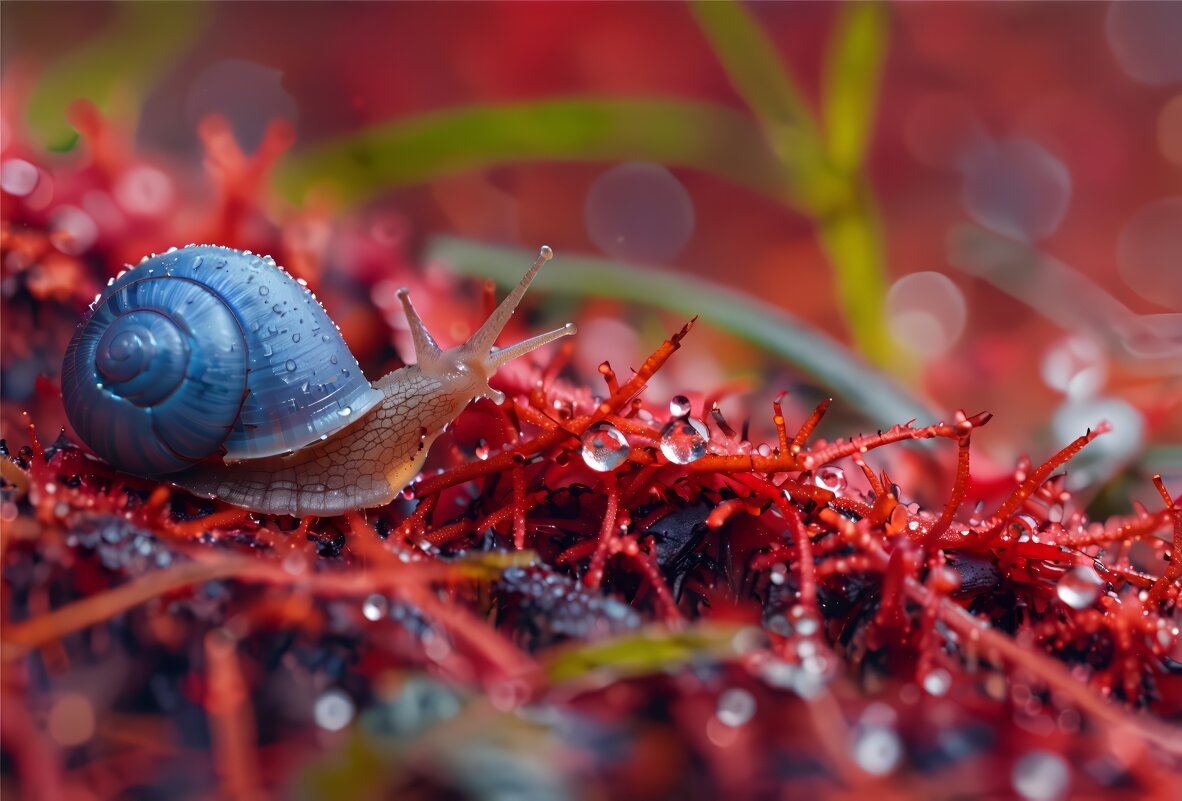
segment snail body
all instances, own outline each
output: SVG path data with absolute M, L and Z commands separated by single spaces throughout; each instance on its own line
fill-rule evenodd
M 505 397 L 487 384 L 500 365 L 575 330 L 572 324 L 499 350 L 492 346 L 551 250 L 546 247 L 522 280 L 473 336 L 461 345 L 441 351 L 419 318 L 405 290 L 399 292 L 411 330 L 417 361 L 370 384 L 313 293 L 268 258 L 217 246 L 190 246 L 147 259 L 113 280 L 95 302 L 67 349 L 61 380 L 67 416 L 80 439 L 110 464 L 129 473 L 166 480 L 187 490 L 263 513 L 325 516 L 388 503 L 418 474 L 431 443 L 472 399 Z

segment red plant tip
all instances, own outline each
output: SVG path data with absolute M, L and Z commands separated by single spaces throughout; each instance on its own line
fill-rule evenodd
M 975 428 L 984 426 L 992 420 L 993 414 L 987 411 L 983 411 L 973 416 L 967 418 L 967 421 Z

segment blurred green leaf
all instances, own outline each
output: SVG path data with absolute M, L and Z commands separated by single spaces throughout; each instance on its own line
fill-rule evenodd
M 580 679 L 597 670 L 608 670 L 616 677 L 653 674 L 690 662 L 705 659 L 716 661 L 731 658 L 737 653 L 732 643 L 740 628 L 736 626 L 700 625 L 684 631 L 674 632 L 664 628 L 652 628 L 633 634 L 593 643 L 559 647 L 541 655 L 547 676 L 553 683 L 564 683 Z
M 914 418 L 937 419 L 938 415 L 841 345 L 780 308 L 740 292 L 706 280 L 650 267 L 594 258 L 559 254 L 557 264 L 540 274 L 534 285 L 546 290 L 578 296 L 610 298 L 665 309 L 687 317 L 699 315 L 701 320 L 763 347 L 792 364 L 795 368 L 878 425 L 888 426 Z M 463 275 L 492 278 L 503 285 L 515 285 L 534 254 L 517 249 L 484 245 L 460 239 L 443 237 L 431 240 L 426 257 L 445 261 Z
M 837 169 L 849 173 L 861 167 L 872 132 L 882 66 L 886 55 L 888 35 L 886 9 L 881 3 L 872 1 L 843 3 L 838 8 L 835 30 L 827 50 L 822 91 L 827 150 L 831 161 Z
M 492 106 L 469 106 L 392 121 L 339 139 L 317 149 L 285 158 L 276 177 L 278 190 L 298 201 L 313 187 L 329 187 L 343 203 L 358 203 L 388 188 L 433 180 L 456 173 L 526 160 L 607 161 L 647 160 L 675 166 L 693 167 L 745 185 L 782 202 L 790 202 L 786 172 L 748 116 L 720 106 L 680 101 L 579 99 Z
M 78 99 L 89 99 L 104 111 L 111 111 L 114 103 L 122 113 L 134 114 L 148 91 L 161 79 L 170 64 L 180 58 L 206 27 L 207 15 L 203 4 L 188 2 L 124 2 L 117 5 L 115 20 L 92 41 L 50 67 L 36 84 L 29 101 L 26 120 L 32 135 L 52 150 L 66 150 L 73 146 L 78 136 L 65 117 L 70 105 Z M 68 7 L 62 7 L 62 13 L 68 13 Z
M 795 165 L 792 191 L 813 214 L 840 202 L 844 194 L 842 183 L 828 166 L 815 116 L 765 31 L 741 4 L 732 0 L 700 0 L 692 5 L 694 16 L 735 88 L 758 118 L 772 147 L 785 164 Z
M 905 373 L 911 364 L 901 356 L 889 336 L 885 316 L 886 285 L 883 236 L 879 217 L 869 190 L 865 190 L 859 204 L 840 210 L 818 221 L 820 240 L 833 266 L 839 305 L 855 341 L 866 358 L 875 364 L 888 366 L 896 373 Z

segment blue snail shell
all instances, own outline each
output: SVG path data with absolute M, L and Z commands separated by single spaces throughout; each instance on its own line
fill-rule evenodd
M 371 387 L 327 313 L 311 293 L 268 258 L 219 246 L 191 246 L 149 258 L 112 281 L 97 299 L 70 344 L 63 364 L 62 385 L 67 415 L 78 436 L 110 463 L 133 474 L 156 475 L 176 472 L 219 453 L 229 462 L 289 453 L 345 428 L 379 403 L 383 393 Z

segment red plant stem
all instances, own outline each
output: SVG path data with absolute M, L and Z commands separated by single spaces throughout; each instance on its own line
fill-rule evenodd
M 1019 486 L 995 512 L 993 525 L 985 532 L 985 537 L 990 540 L 1003 530 L 1008 520 L 1045 481 L 1053 471 L 1071 459 L 1090 442 L 1098 436 L 1109 431 L 1109 426 L 1103 422 L 1094 430 L 1090 430 L 1084 435 L 1079 437 L 1045 462 L 1026 479 Z
M 641 551 L 627 554 L 637 565 L 644 574 L 655 594 L 662 614 L 667 624 L 671 626 L 678 625 L 684 621 L 670 590 L 659 570 L 652 560 L 651 555 Z
M 71 632 L 89 627 L 137 606 L 154 597 L 198 583 L 240 574 L 258 563 L 250 559 L 234 557 L 205 562 L 186 562 L 167 569 L 151 573 L 122 585 L 6 628 L 3 643 L 4 659 L 18 657 L 29 649 L 47 644 Z
M 505 636 L 490 627 L 465 607 L 439 599 L 436 593 L 428 587 L 421 584 L 404 586 L 398 594 L 415 606 L 426 616 L 440 625 L 458 642 L 466 644 L 472 652 L 481 655 L 498 670 L 502 677 L 526 680 L 535 690 L 543 679 L 541 668 L 531 657 L 511 643 Z
M 300 586 L 303 591 L 316 595 L 354 597 L 376 592 L 384 592 L 407 601 L 481 654 L 506 675 L 517 675 L 534 671 L 534 663 L 516 647 L 461 608 L 439 601 L 429 587 L 438 582 L 467 578 L 462 570 L 442 562 L 403 563 L 396 558 L 380 570 L 357 570 L 311 573 L 294 576 L 275 563 L 254 558 L 207 553 L 201 555 L 205 561 L 186 562 L 145 576 L 5 629 L 2 654 L 5 662 L 20 657 L 30 649 L 47 645 L 71 633 L 94 625 L 131 609 L 155 597 L 199 583 L 225 578 L 284 587 Z
M 958 635 L 962 642 L 974 642 L 979 650 L 986 653 L 993 652 L 1015 667 L 1026 670 L 1053 691 L 1061 693 L 1078 707 L 1114 729 L 1125 730 L 1169 753 L 1182 755 L 1182 729 L 1147 715 L 1132 713 L 1110 701 L 1093 690 L 1092 686 L 1075 678 L 1066 665 L 1039 651 L 1020 645 L 1002 631 L 975 617 L 956 602 L 942 597 L 938 607 L 940 620 Z M 911 575 L 903 579 L 903 592 L 921 607 L 927 604 L 931 591 Z M 832 510 L 821 510 L 821 517 L 852 541 L 857 538 L 856 525 Z M 891 559 L 876 541 L 870 540 L 867 553 L 883 571 Z
M 708 528 L 717 529 L 721 527 L 734 515 L 744 511 L 750 514 L 759 515 L 759 506 L 744 498 L 737 498 L 725 501 L 712 510 L 705 521 Z
M 53 801 L 67 798 L 62 781 L 62 760 L 57 747 L 33 718 L 25 704 L 26 698 L 7 688 L 0 696 L 4 714 L 0 716 L 0 742 L 11 757 L 25 797 Z M 6 680 L 11 681 L 11 669 Z
M 511 471 L 513 500 L 512 506 L 513 512 L 513 535 L 515 548 L 522 551 L 525 547 L 526 539 L 525 475 L 523 465 L 515 465 Z
M 970 473 L 970 445 L 971 435 L 967 433 L 958 440 L 958 457 L 956 474 L 952 490 L 940 517 L 925 534 L 923 543 L 925 549 L 931 552 L 937 548 L 941 536 L 947 531 L 962 503 L 966 494 Z
M 257 731 L 250 702 L 250 694 L 243 676 L 237 652 L 237 643 L 225 629 L 218 629 L 208 633 L 205 638 L 205 650 L 208 668 L 208 694 L 205 705 L 210 721 L 210 730 L 215 769 L 221 778 L 223 797 L 237 801 L 256 801 L 264 796 L 257 771 Z
M 609 361 L 604 361 L 599 366 L 598 370 L 603 377 L 609 393 L 612 397 L 617 394 L 619 390 L 619 386 L 617 377 L 614 371 L 611 367 Z
M 800 453 L 806 440 L 820 422 L 832 402 L 832 398 L 827 398 L 819 403 L 813 412 L 800 428 L 785 453 L 794 456 Z
M 1170 561 L 1163 574 L 1154 584 L 1149 593 L 1148 602 L 1153 603 L 1167 596 L 1171 590 L 1177 588 L 1177 581 L 1182 575 L 1182 515 L 1167 490 L 1160 474 L 1153 477 L 1153 481 L 1166 506 L 1169 515 L 1173 523 L 1173 536 L 1170 554 Z
M 782 392 L 772 401 L 773 409 L 773 421 L 777 435 L 777 445 L 779 454 L 788 454 L 790 447 L 786 429 L 786 421 L 782 409 L 782 399 L 786 393 Z
M 680 342 L 693 326 L 696 317 L 661 345 L 641 366 L 629 381 L 608 399 L 602 402 L 595 413 L 570 422 L 565 430 L 547 418 L 543 418 L 548 426 L 554 426 L 539 436 L 483 461 L 467 463 L 416 484 L 416 493 L 422 498 L 456 485 L 508 469 L 517 457 L 529 457 L 570 438 L 577 438 L 591 424 L 618 411 L 640 392 L 648 381 L 680 346 Z M 518 406 L 530 423 L 539 418 L 525 411 L 528 407 Z
M 592 588 L 597 588 L 601 585 L 607 558 L 610 552 L 610 546 L 615 537 L 615 530 L 618 513 L 620 495 L 614 473 L 606 473 L 604 481 L 604 491 L 607 501 L 597 546 L 584 579 L 586 585 Z
M 781 494 L 774 501 L 787 522 L 796 548 L 799 563 L 798 572 L 798 587 L 801 603 L 810 614 L 817 617 L 817 591 L 814 560 L 809 533 L 800 516 L 796 507 Z
M 856 452 L 850 455 L 855 464 L 863 473 L 872 491 L 874 492 L 876 501 L 884 494 L 884 488 L 873 471 L 868 465 L 860 452 Z
M 401 528 L 407 538 L 415 538 L 427 527 L 427 518 L 434 510 L 438 501 L 439 495 L 432 495 L 421 500 L 411 514 L 403 522 Z

